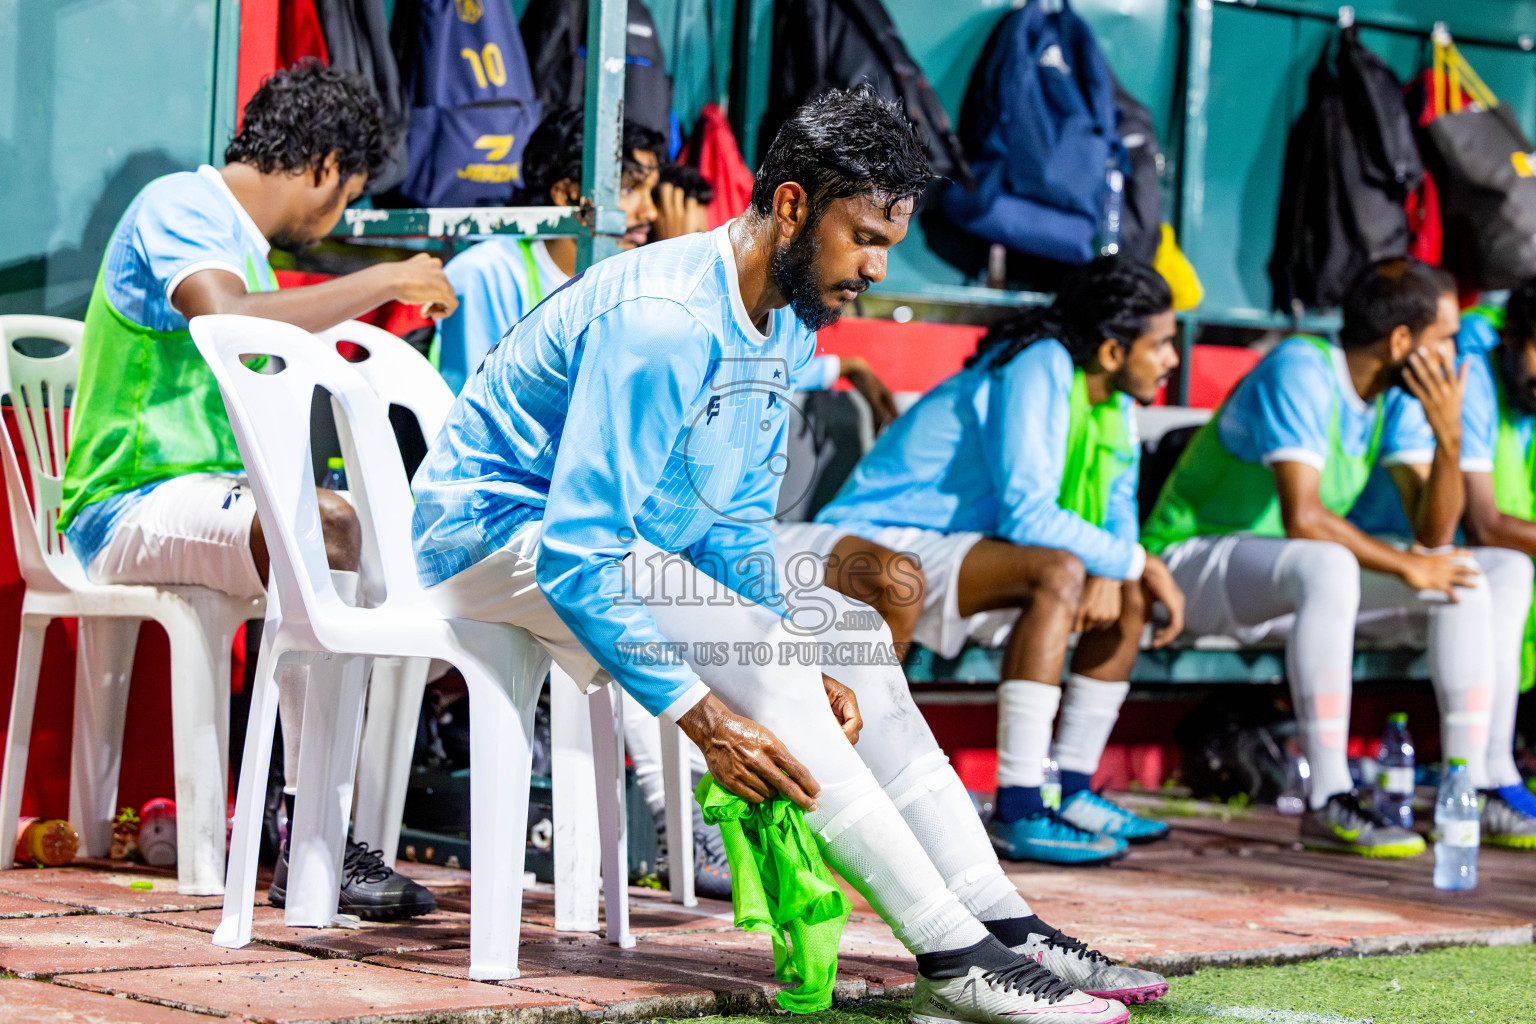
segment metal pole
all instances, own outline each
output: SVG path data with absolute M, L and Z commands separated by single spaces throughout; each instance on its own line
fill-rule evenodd
M 624 233 L 627 219 L 618 204 L 620 186 L 623 103 L 628 0 L 591 0 L 588 13 L 583 162 L 583 194 L 593 205 L 592 231 L 578 238 L 577 271 L 618 252 L 618 240 Z
M 1186 251 L 1197 251 L 1203 223 L 1208 132 L 1207 109 L 1209 95 L 1212 45 L 1213 0 L 1191 0 L 1187 7 L 1187 65 L 1182 143 L 1180 147 L 1180 195 L 1178 236 Z M 1191 357 L 1199 325 L 1192 320 L 1184 322 L 1181 334 L 1181 361 L 1178 373 L 1178 394 L 1181 401 L 1188 399 Z

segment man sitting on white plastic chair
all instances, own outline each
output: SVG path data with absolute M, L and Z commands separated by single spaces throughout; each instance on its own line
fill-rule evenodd
M 279 292 L 267 255 L 271 246 L 302 248 L 326 236 L 386 157 L 381 107 L 364 78 L 308 63 L 271 76 L 246 106 L 243 126 L 226 151 L 226 166 L 168 175 L 148 184 L 126 211 L 110 240 L 85 320 L 79 387 L 59 525 L 93 582 L 118 584 L 197 585 L 247 598 L 265 594 L 268 553 L 217 384 L 188 333 L 188 319 L 201 314 L 240 313 L 322 330 L 392 300 L 425 304 L 428 315 L 447 315 L 456 301 L 436 259 L 425 256 L 383 264 L 326 283 Z M 428 891 L 384 865 L 377 853 L 355 843 L 348 848 L 340 910 L 381 920 L 429 912 L 436 904 Z M 322 489 L 319 496 L 328 555 L 344 597 L 356 590 L 360 540 L 358 519 L 344 498 Z M 303 699 L 302 682 L 288 680 L 281 698 L 288 800 L 296 780 Z M 270 899 L 283 905 L 287 849 L 280 856 Z
M 1114 966 L 1038 920 L 1003 872 L 969 797 L 911 699 L 886 627 L 869 610 L 820 585 L 791 593 L 781 584 L 769 522 L 777 502 L 791 381 L 814 354 L 814 333 L 885 272 L 887 253 L 901 238 L 930 174 L 921 135 L 895 106 L 863 90 L 827 93 L 790 116 L 768 150 L 748 212 L 720 229 L 647 246 L 597 263 L 530 313 L 491 353 L 463 391 L 414 481 L 418 571 L 445 614 L 523 626 L 579 685 L 616 680 L 650 712 L 671 718 L 699 746 L 716 781 L 754 803 L 782 793 L 801 807 L 827 861 L 864 895 L 918 961 L 914 1020 L 1002 1023 L 1025 1015 L 1041 1024 L 1108 1024 L 1129 1018 L 1117 996 L 1139 1001 L 1167 991 L 1161 977 Z M 1009 944 L 1039 933 L 1078 950 L 1092 981 L 1070 985 Z

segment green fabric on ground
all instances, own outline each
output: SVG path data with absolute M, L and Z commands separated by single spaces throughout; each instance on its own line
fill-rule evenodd
M 767 931 L 772 939 L 776 979 L 790 986 L 778 993 L 777 1000 L 784 1009 L 794 1013 L 812 1013 L 830 1007 L 841 934 L 851 908 L 848 899 L 832 879 L 799 807 L 782 796 L 754 805 L 733 794 L 705 774 L 695 794 L 707 823 L 719 825 L 731 872 L 735 924 L 746 930 Z

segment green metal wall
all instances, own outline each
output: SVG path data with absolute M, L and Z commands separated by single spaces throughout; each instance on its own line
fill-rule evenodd
M 238 5 L 229 0 L 0 0 L 0 312 L 41 312 L 81 316 L 107 240 L 120 215 L 143 184 L 159 175 L 204 163 L 227 135 L 233 99 L 225 100 L 230 65 L 221 65 L 220 54 L 232 55 L 230 27 Z
M 1127 88 L 1153 110 L 1167 159 L 1165 216 L 1181 228 L 1181 241 L 1207 288 L 1202 317 L 1243 321 L 1265 319 L 1271 299 L 1266 266 L 1272 248 L 1286 133 L 1305 103 L 1306 78 L 1334 27 L 1340 5 L 1312 0 L 1257 0 L 1251 4 L 1218 0 L 1076 0 L 1074 7 L 1092 25 L 1108 60 Z M 1521 34 L 1536 34 L 1536 2 L 1530 0 L 1367 0 L 1354 4 L 1364 40 L 1405 79 L 1426 64 L 1428 33 L 1436 20 L 1445 20 L 1471 63 L 1531 131 L 1536 129 L 1536 53 L 1518 48 Z M 898 28 L 952 115 L 957 117 L 970 75 L 992 31 L 1016 6 L 1007 0 L 885 0 Z M 955 287 L 969 284 L 964 272 L 937 251 L 946 248 L 943 222 L 930 217 L 914 224 L 906 242 L 893 252 L 884 291 L 958 297 Z M 735 114 L 750 160 L 755 154 L 752 128 L 760 114 L 771 53 L 764 41 L 773 0 L 741 0 L 747 23 L 758 27 L 758 44 L 737 51 L 746 61 Z M 1203 145 L 1188 146 L 1204 115 Z M 1193 170 L 1184 165 L 1187 154 L 1199 158 Z M 1208 77 L 1208 91 L 1199 91 L 1201 77 Z
M 1271 290 L 1266 269 L 1273 245 L 1287 131 L 1305 106 L 1307 77 L 1335 29 L 1337 6 L 1313 2 L 1284 4 L 1286 12 L 1206 0 L 1210 30 L 1207 129 L 1203 167 L 1183 165 L 1181 244 L 1197 269 L 1207 290 L 1203 313 L 1261 317 L 1270 307 Z M 1404 79 L 1425 68 L 1430 55 L 1426 37 L 1436 18 L 1446 20 L 1454 34 L 1507 41 L 1508 46 L 1498 47 L 1462 41 L 1459 48 L 1499 97 L 1516 111 L 1529 134 L 1536 126 L 1536 54 L 1515 48 L 1520 33 L 1536 31 L 1536 6 L 1526 0 L 1459 0 L 1458 4 L 1377 0 L 1354 5 L 1362 24 L 1361 39 Z M 1401 25 L 1405 32 L 1363 27 L 1367 20 Z M 1198 87 L 1198 63 L 1192 54 L 1189 64 Z M 1290 12 L 1324 12 L 1325 18 Z
M 81 312 L 104 244 L 126 203 L 143 183 L 161 172 L 194 166 L 220 149 L 233 121 L 232 66 L 237 0 L 0 0 L 0 311 Z M 1272 244 L 1286 131 L 1304 103 L 1306 76 L 1331 31 L 1337 6 L 1313 0 L 1077 0 L 1119 77 L 1155 114 L 1167 157 L 1168 211 L 1208 290 L 1202 318 L 1240 320 L 1260 317 L 1270 304 L 1266 267 Z M 649 0 L 686 115 L 733 79 L 732 109 L 750 161 L 771 58 L 772 0 Z M 1472 64 L 1536 134 L 1536 54 L 1515 46 L 1521 33 L 1536 34 L 1536 0 L 1366 0 L 1355 5 L 1361 23 L 1384 23 L 1403 31 L 1365 28 L 1363 39 L 1405 77 L 1423 65 L 1427 32 L 1436 18 L 1446 19 Z M 971 72 L 992 30 L 1014 7 L 1009 0 L 885 0 L 898 26 L 953 115 L 957 115 Z M 941 256 L 943 224 L 929 218 L 894 253 L 884 291 L 950 295 L 970 283 L 954 262 Z M 715 20 L 714 62 L 672 52 L 683 5 L 693 18 L 708 10 Z M 509 0 L 519 12 L 527 0 Z

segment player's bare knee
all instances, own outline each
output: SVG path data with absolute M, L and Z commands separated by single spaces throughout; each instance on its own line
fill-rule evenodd
M 896 641 L 905 643 L 910 640 L 922 610 L 927 585 L 925 576 L 910 557 L 899 553 L 893 553 L 883 561 L 878 579 L 879 586 L 878 599 L 873 604 L 889 627 Z
M 1053 550 L 1046 553 L 1036 576 L 1034 591 L 1034 601 L 1045 600 L 1075 609 L 1080 603 L 1086 579 L 1086 572 L 1080 558 L 1065 550 Z
M 356 571 L 360 561 L 361 539 L 361 527 L 355 511 L 347 501 L 332 491 L 321 489 L 317 491 L 323 536 L 325 540 L 328 562 L 331 570 Z

